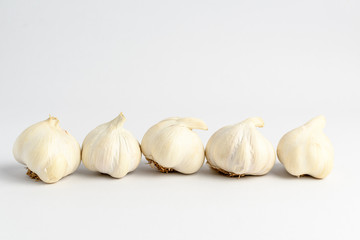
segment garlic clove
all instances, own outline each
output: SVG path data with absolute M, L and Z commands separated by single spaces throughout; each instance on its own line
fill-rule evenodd
M 176 171 L 185 174 L 191 174 L 196 172 L 200 169 L 204 162 L 204 147 L 200 138 L 192 129 L 198 129 L 207 130 L 207 126 L 202 120 L 194 118 L 183 118 L 175 117 L 173 118 L 169 118 L 162 121 L 151 127 L 145 134 L 141 143 L 141 148 L 144 155 L 151 165 L 152 166 L 163 172 L 167 172 Z
M 334 155 L 333 147 L 328 137 L 324 134 L 323 130 L 326 124 L 326 120 L 324 116 L 321 115 L 314 118 L 302 126 L 287 133 L 281 138 L 277 148 L 277 153 L 279 160 L 285 167 L 289 173 L 295 176 L 309 175 L 321 179 L 326 177 L 331 171 L 333 167 Z
M 86 168 L 90 170 L 108 174 L 115 178 L 122 178 L 128 173 L 135 170 L 139 165 L 141 158 L 141 152 L 139 143 L 136 139 L 130 132 L 123 128 L 123 125 L 126 119 L 122 112 L 120 115 L 111 121 L 97 127 L 88 134 L 85 139 L 82 146 L 82 160 Z
M 66 131 L 60 128 L 58 119 L 50 116 L 48 119 L 33 125 L 28 128 L 21 133 L 16 140 L 13 147 L 13 154 L 16 160 L 20 163 L 26 165 L 29 170 L 27 174 L 33 178 L 42 180 L 47 183 L 55 183 L 63 177 L 73 173 L 78 167 L 80 163 L 80 147 L 78 141 Z
M 272 145 L 255 127 L 263 127 L 264 123 L 262 119 L 257 117 L 249 118 L 237 124 L 226 126 L 218 130 L 210 137 L 205 150 L 207 162 L 212 168 L 226 175 L 231 176 L 258 175 L 263 175 L 269 172 L 275 164 L 276 156 L 275 151 Z

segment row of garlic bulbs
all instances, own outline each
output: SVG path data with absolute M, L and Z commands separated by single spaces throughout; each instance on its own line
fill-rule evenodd
M 81 150 L 79 143 L 66 131 L 60 128 L 58 119 L 51 116 L 46 120 L 33 125 L 22 132 L 15 142 L 13 149 L 14 156 L 17 161 L 27 166 L 28 170 L 27 174 L 31 177 L 40 179 L 47 183 L 53 183 L 74 172 L 83 160 L 84 166 L 90 170 L 108 174 L 115 178 L 122 178 L 128 173 L 135 170 L 139 164 L 143 154 L 152 167 L 156 168 L 163 172 L 175 171 L 186 174 L 196 173 L 203 165 L 205 156 L 210 167 L 229 176 L 260 175 L 267 174 L 275 164 L 276 154 L 272 144 L 255 128 L 264 126 L 263 119 L 256 117 L 247 119 L 237 124 L 223 127 L 214 133 L 210 138 L 205 149 L 199 136 L 192 129 L 208 130 L 207 126 L 202 120 L 194 118 L 168 118 L 151 127 L 145 134 L 140 145 L 136 139 L 130 132 L 123 128 L 125 118 L 122 113 L 112 121 L 96 127 L 85 137 Z M 320 179 L 325 177 L 332 171 L 334 154 L 331 142 L 323 132 L 326 122 L 324 116 L 318 116 L 304 125 L 289 132 L 282 137 L 277 148 L 277 156 L 288 172 L 295 176 L 309 175 Z

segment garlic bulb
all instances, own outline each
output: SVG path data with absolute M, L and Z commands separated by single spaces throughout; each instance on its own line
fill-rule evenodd
M 276 158 L 275 150 L 272 145 L 255 127 L 263 127 L 264 123 L 262 119 L 254 117 L 245 120 L 237 124 L 223 127 L 213 134 L 209 140 L 206 147 L 206 156 L 208 164 L 214 169 L 219 171 L 229 176 L 259 175 L 263 175 L 269 172 L 274 165 Z
M 22 132 L 15 142 L 13 149 L 14 156 L 17 161 L 27 166 L 28 170 L 28 175 L 33 178 L 40 179 L 47 183 L 53 183 L 74 172 L 78 167 L 80 163 L 80 147 L 78 141 L 66 131 L 60 128 L 58 119 L 50 116 L 48 119 L 31 126 Z
M 324 116 L 318 116 L 306 123 L 306 124 L 287 133 L 281 138 L 277 148 L 277 154 L 280 161 L 289 173 L 295 176 L 309 175 L 321 179 L 326 177 L 331 171 L 333 167 L 334 153 L 333 147 L 329 139 L 323 132 L 323 130 L 326 124 L 326 120 Z
M 82 146 L 82 160 L 86 168 L 90 170 L 108 174 L 115 178 L 121 178 L 138 167 L 141 159 L 141 152 L 139 143 L 130 132 L 123 128 L 123 125 L 126 119 L 122 112 L 120 115 L 111 121 L 97 127 L 88 134 L 85 139 Z
M 151 127 L 145 134 L 142 140 L 141 145 L 142 151 L 146 159 L 148 160 L 152 167 L 157 168 L 163 172 L 177 171 L 186 174 L 191 174 L 196 172 L 200 169 L 204 162 L 204 147 L 200 138 L 192 129 L 198 129 L 207 130 L 207 126 L 202 120 L 194 118 L 181 118 L 176 117 L 172 118 L 169 118 L 162 121 Z

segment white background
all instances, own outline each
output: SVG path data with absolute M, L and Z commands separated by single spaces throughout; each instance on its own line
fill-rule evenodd
M 360 71 L 360 1 L 353 0 L 335 1 L 249 1 L 26 1 L 1 1 L 0 7 L 0 239 L 131 239 L 219 239 L 223 238 L 250 239 L 359 239 L 360 191 L 359 91 Z M 122 110 L 127 118 L 125 126 L 140 141 L 146 130 L 158 121 L 171 116 L 189 116 L 203 119 L 208 125 L 209 131 L 197 131 L 205 144 L 211 135 L 220 127 L 238 122 L 252 116 L 261 116 L 265 122 L 265 127 L 259 130 L 276 146 L 282 135 L 319 114 L 324 114 L 327 119 L 326 133 L 332 141 L 335 149 L 335 165 L 332 173 L 324 180 L 316 180 L 309 177 L 297 178 L 290 176 L 279 162 L 269 174 L 261 177 L 227 178 L 212 171 L 205 165 L 195 175 L 162 174 L 152 169 L 142 161 L 138 169 L 120 180 L 90 172 L 82 166 L 73 174 L 52 185 L 36 182 L 26 177 L 24 167 L 17 163 L 12 156 L 12 146 L 17 136 L 28 126 L 45 119 L 51 114 L 59 118 L 61 127 L 67 130 L 81 143 L 88 132 L 98 125 L 116 117 Z

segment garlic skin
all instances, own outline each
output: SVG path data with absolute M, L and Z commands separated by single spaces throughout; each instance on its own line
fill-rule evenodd
M 324 134 L 323 130 L 326 124 L 326 120 L 324 116 L 321 115 L 314 118 L 302 126 L 287 133 L 281 138 L 277 148 L 277 153 L 279 160 L 285 167 L 289 173 L 295 176 L 309 175 L 321 179 L 326 177 L 331 171 L 333 167 L 334 155 L 334 149 L 328 137 Z
M 259 175 L 263 175 L 269 172 L 275 164 L 276 156 L 275 151 L 272 145 L 255 127 L 263 127 L 264 123 L 262 119 L 257 117 L 249 118 L 237 124 L 223 127 L 214 133 L 210 138 L 207 144 L 205 153 L 208 163 L 212 168 L 229 176 Z
M 130 132 L 123 128 L 123 125 L 126 119 L 122 112 L 120 115 L 111 121 L 97 127 L 88 134 L 84 140 L 82 147 L 82 160 L 85 167 L 92 171 L 96 171 L 107 174 L 115 178 L 122 178 L 128 173 L 135 170 L 139 165 L 141 158 L 140 144 Z
M 51 116 L 46 120 L 42 121 L 31 126 L 22 132 L 17 138 L 13 147 L 13 154 L 16 160 L 20 163 L 26 165 L 29 170 L 34 173 L 28 172 L 28 175 L 33 177 L 38 178 L 47 183 L 54 183 L 66 176 L 74 172 L 78 167 L 80 163 L 80 146 L 76 139 L 67 132 L 59 127 L 59 120 L 56 118 Z
M 207 130 L 207 126 L 202 120 L 194 118 L 186 118 L 173 117 L 164 120 L 151 127 L 145 134 L 141 143 L 141 148 L 145 157 L 150 163 L 152 167 L 156 167 L 163 172 L 167 172 L 176 171 L 185 174 L 191 174 L 196 172 L 200 169 L 204 162 L 205 157 L 204 152 L 204 147 L 200 138 L 192 129 L 196 129 Z

